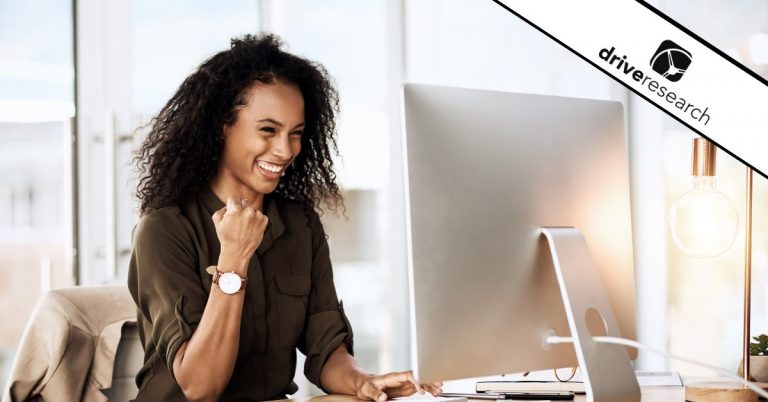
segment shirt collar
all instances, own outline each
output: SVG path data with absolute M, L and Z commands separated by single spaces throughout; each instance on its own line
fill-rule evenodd
M 278 198 L 272 194 L 265 194 L 263 202 L 263 213 L 268 217 L 268 223 L 262 241 L 256 252 L 260 255 L 267 251 L 274 241 L 284 233 L 285 229 L 284 224 L 279 211 Z M 201 200 L 208 210 L 211 215 L 226 205 L 223 201 L 219 199 L 210 187 L 206 185 L 200 195 Z

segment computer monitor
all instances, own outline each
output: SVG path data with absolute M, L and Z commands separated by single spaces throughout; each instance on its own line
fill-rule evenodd
M 566 337 L 570 332 L 547 243 L 541 234 L 540 227 L 573 226 L 581 231 L 597 268 L 622 336 L 635 339 L 634 278 L 627 151 L 625 142 L 623 108 L 620 102 L 407 84 L 403 91 L 407 229 L 411 304 L 412 354 L 414 373 L 420 381 L 446 380 L 563 367 L 577 367 L 573 345 L 543 345 L 548 329 Z

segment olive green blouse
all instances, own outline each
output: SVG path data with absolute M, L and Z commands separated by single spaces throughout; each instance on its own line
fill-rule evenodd
M 298 390 L 293 378 L 296 367 L 296 348 L 306 355 L 305 374 L 310 381 L 319 386 L 321 369 L 330 353 L 343 342 L 349 353 L 353 353 L 352 330 L 336 294 L 326 235 L 316 212 L 309 206 L 269 194 L 264 197 L 264 211 L 269 220 L 261 243 L 249 263 L 238 354 L 233 374 L 220 400 L 225 401 L 254 401 L 282 399 Z M 172 368 L 175 355 L 181 344 L 189 339 L 199 323 L 212 286 L 212 277 L 205 271 L 208 266 L 217 264 L 220 248 L 211 214 L 225 206 L 207 186 L 196 198 L 181 207 L 167 207 L 145 214 L 134 229 L 132 255 L 129 268 L 128 287 L 137 305 L 140 338 L 145 350 L 144 365 L 135 379 L 140 390 L 135 401 L 186 401 L 175 379 Z

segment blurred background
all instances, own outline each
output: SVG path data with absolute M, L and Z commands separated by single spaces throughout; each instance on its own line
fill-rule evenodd
M 658 348 L 735 370 L 740 358 L 744 196 L 744 166 L 721 151 L 718 157 L 718 187 L 735 203 L 740 215 L 739 234 L 734 245 L 720 257 L 699 260 L 683 254 L 673 243 L 666 218 L 674 201 L 691 186 L 690 163 L 693 133 L 493 2 L 452 0 L 221 0 L 217 1 L 145 0 L 0 0 L 0 278 L 0 386 L 4 381 L 29 314 L 41 292 L 56 287 L 125 282 L 132 229 L 137 219 L 130 154 L 143 139 L 144 131 L 135 129 L 150 119 L 202 60 L 229 46 L 230 37 L 262 31 L 278 33 L 288 45 L 288 50 L 323 63 L 337 82 L 341 97 L 339 174 L 346 199 L 349 220 L 327 214 L 322 217 L 329 236 L 337 288 L 356 332 L 356 355 L 366 371 L 383 372 L 410 368 L 399 91 L 402 82 L 414 82 L 519 92 L 617 100 L 625 103 L 631 168 L 639 340 Z M 648 2 L 762 76 L 768 78 L 768 3 L 764 0 L 661 0 Z M 755 177 L 752 333 L 768 332 L 767 188 L 765 178 Z M 636 368 L 650 370 L 676 369 L 687 375 L 712 375 L 708 371 L 640 353 Z M 299 375 L 300 396 L 318 392 Z

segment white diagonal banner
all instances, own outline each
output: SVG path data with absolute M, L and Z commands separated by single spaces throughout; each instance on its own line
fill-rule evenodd
M 498 4 L 549 36 L 693 130 L 704 136 L 763 175 L 768 172 L 768 158 L 764 155 L 768 147 L 768 83 L 663 14 L 641 1 L 631 0 L 493 0 Z

